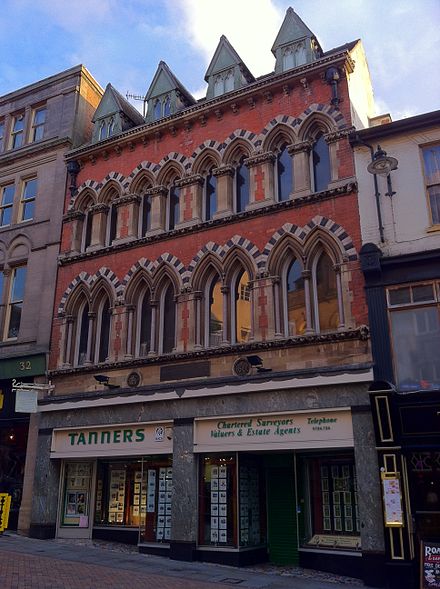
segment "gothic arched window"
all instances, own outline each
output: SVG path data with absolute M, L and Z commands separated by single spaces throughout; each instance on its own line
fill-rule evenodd
M 169 282 L 162 292 L 160 304 L 161 328 L 161 344 L 159 352 L 165 354 L 172 353 L 176 346 L 176 306 L 174 288 L 171 282 Z
M 240 212 L 244 211 L 249 203 L 250 187 L 250 176 L 249 169 L 244 163 L 244 155 L 240 160 L 236 168 L 235 173 L 236 205 L 236 212 Z
M 320 132 L 316 135 L 312 150 L 313 189 L 316 192 L 326 190 L 331 179 L 330 159 L 329 148 L 326 142 L 323 134 Z
M 285 291 L 284 328 L 285 334 L 288 336 L 302 335 L 306 329 L 306 307 L 304 283 L 302 275 L 303 267 L 297 258 L 293 258 L 285 270 L 285 277 L 284 281 Z
M 277 192 L 279 201 L 285 201 L 289 199 L 293 188 L 293 167 L 292 158 L 288 151 L 287 144 L 283 143 L 279 148 L 277 155 L 276 164 Z

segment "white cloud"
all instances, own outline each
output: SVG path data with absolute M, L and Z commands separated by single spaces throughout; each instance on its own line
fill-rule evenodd
M 281 25 L 284 14 L 269 0 L 223 0 L 219 2 L 215 0 L 176 0 L 170 4 L 170 9 L 176 13 L 176 17 L 180 14 L 183 21 L 183 28 L 193 47 L 202 53 L 206 66 L 210 62 L 222 34 L 226 36 L 234 48 L 255 76 L 270 72 L 274 67 L 274 58 L 270 50 Z

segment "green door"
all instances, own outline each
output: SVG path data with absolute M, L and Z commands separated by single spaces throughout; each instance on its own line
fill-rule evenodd
M 267 503 L 268 525 L 268 549 L 270 562 L 280 565 L 290 564 L 297 565 L 299 561 L 296 519 L 296 507 L 293 464 L 286 466 L 277 466 L 266 469 L 267 482 Z

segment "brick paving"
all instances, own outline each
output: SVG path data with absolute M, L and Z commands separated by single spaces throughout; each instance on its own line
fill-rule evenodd
M 154 574 L 143 574 L 91 564 L 69 561 L 42 556 L 38 556 L 2 550 L 0 554 L 0 588 L 5 589 L 133 589 L 157 589 L 219 589 L 219 587 L 233 587 L 226 583 L 209 583 L 205 581 L 200 582 L 187 579 L 177 579 Z

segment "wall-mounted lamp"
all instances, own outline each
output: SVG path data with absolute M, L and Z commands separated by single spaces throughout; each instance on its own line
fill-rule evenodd
M 398 161 L 395 157 L 388 156 L 386 152 L 378 145 L 375 153 L 373 154 L 371 163 L 367 167 L 368 172 L 376 176 L 377 175 L 386 176 L 387 180 L 387 185 L 388 191 L 385 195 L 391 197 L 396 193 L 392 189 L 391 177 L 390 173 L 398 168 Z
M 80 166 L 79 162 L 75 160 L 71 160 L 66 164 L 68 175 L 69 173 L 70 181 L 69 189 L 72 197 L 75 196 L 77 189 L 77 177 L 80 170 Z
M 109 388 L 109 389 L 120 388 L 120 385 L 117 385 L 110 382 L 110 378 L 106 375 L 98 374 L 99 375 L 94 375 L 94 379 L 99 383 Z

